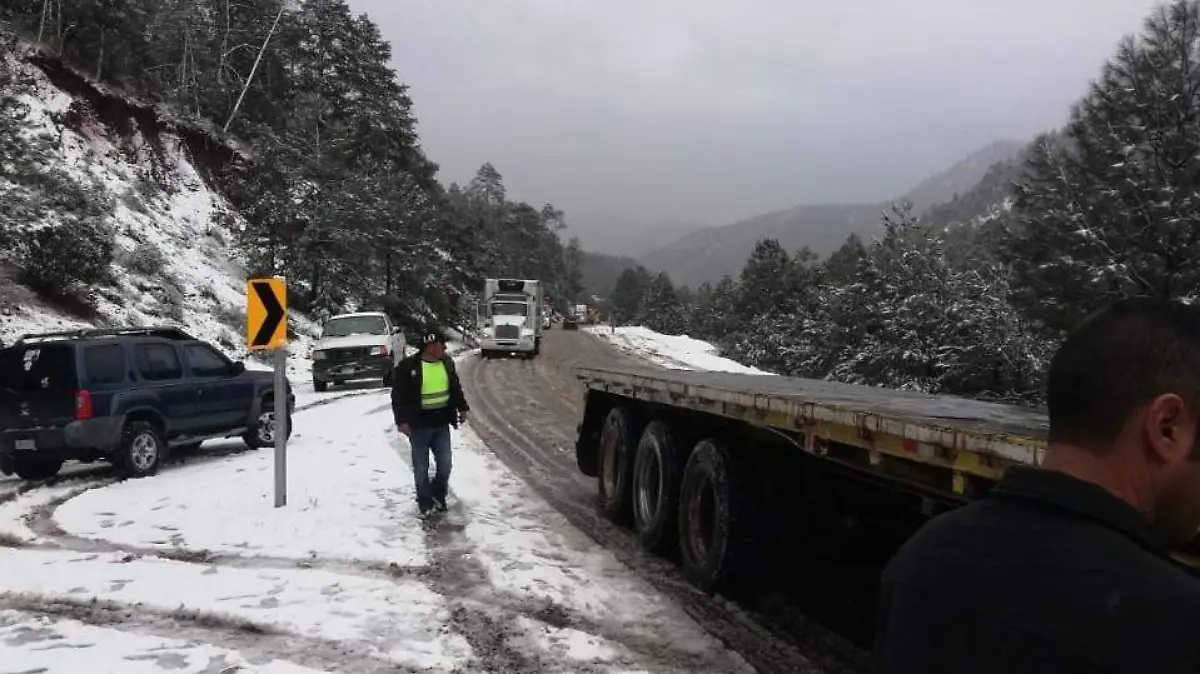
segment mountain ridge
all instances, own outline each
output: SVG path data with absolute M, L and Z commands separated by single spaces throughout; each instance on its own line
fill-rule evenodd
M 908 200 L 913 202 L 915 212 L 922 213 L 972 190 L 996 164 L 1015 159 L 1023 151 L 1025 144 L 1010 140 L 997 140 L 974 151 L 954 164 L 924 179 L 896 200 L 864 204 L 807 204 L 762 214 L 727 225 L 711 227 L 692 232 L 639 258 L 638 263 L 653 271 L 666 271 L 676 284 L 694 287 L 705 282 L 714 283 L 727 274 L 736 277 L 758 240 L 775 237 L 786 250 L 795 251 L 806 246 L 819 255 L 827 255 L 835 250 L 853 233 L 867 239 L 879 231 L 881 214 L 895 201 Z

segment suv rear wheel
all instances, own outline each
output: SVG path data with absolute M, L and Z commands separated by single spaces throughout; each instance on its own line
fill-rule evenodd
M 58 473 L 63 463 L 62 459 L 51 459 L 42 457 L 33 456 L 15 458 L 13 462 L 14 472 L 21 478 L 25 480 L 39 480 L 52 477 Z
M 130 477 L 143 477 L 153 475 L 157 473 L 165 457 L 166 445 L 159 430 L 154 424 L 144 421 L 132 421 L 125 426 L 121 447 L 114 459 L 118 466 Z

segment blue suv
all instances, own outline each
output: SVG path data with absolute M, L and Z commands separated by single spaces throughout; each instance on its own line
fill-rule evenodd
M 95 329 L 27 335 L 0 352 L 0 472 L 38 480 L 55 475 L 67 459 L 88 462 L 107 459 L 131 478 L 155 474 L 170 450 L 195 448 L 208 439 L 240 437 L 253 449 L 274 444 L 273 373 L 247 370 L 242 362 L 232 361 L 214 347 L 174 327 Z M 288 385 L 288 435 L 295 397 Z

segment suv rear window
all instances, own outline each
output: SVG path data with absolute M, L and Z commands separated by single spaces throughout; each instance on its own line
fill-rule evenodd
M 126 363 L 125 350 L 121 344 L 109 344 L 84 347 L 84 361 L 86 377 L 89 384 L 107 384 L 120 383 L 125 380 Z
M 12 347 L 0 350 L 0 387 L 16 391 L 55 390 L 72 390 L 77 388 L 77 378 L 75 370 L 74 348 L 69 345 L 33 345 Z

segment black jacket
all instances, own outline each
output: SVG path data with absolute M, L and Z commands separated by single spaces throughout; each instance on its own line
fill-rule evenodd
M 465 412 L 469 409 L 453 359 L 448 356 L 443 357 L 442 361 L 447 370 L 450 389 L 450 400 L 447 406 L 434 410 L 422 410 L 421 404 L 422 370 L 420 354 L 409 357 L 397 364 L 394 372 L 391 396 L 394 418 L 397 425 L 406 423 L 413 427 L 435 427 L 449 424 L 458 427 L 459 412 Z
M 875 671 L 879 674 L 1176 674 L 1200 672 L 1200 580 L 1171 559 L 1142 516 L 1132 506 L 1101 488 L 1054 471 L 1012 467 L 988 496 L 932 520 L 903 546 L 883 574 L 876 636 Z

